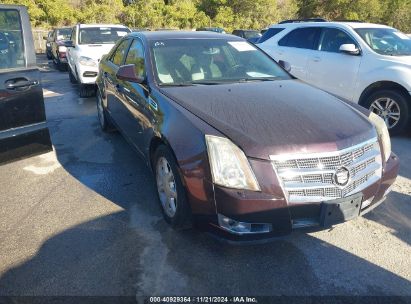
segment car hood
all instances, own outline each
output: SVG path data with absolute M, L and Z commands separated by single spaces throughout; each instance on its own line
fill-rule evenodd
M 397 64 L 404 65 L 408 67 L 411 67 L 411 56 L 390 56 L 386 55 L 388 56 L 383 56 L 384 61 L 388 62 L 390 64 Z
M 169 87 L 160 89 L 164 94 L 215 128 L 241 147 L 247 156 L 262 159 L 269 159 L 269 155 L 278 155 L 290 153 L 311 153 L 341 150 L 377 136 L 373 126 L 365 116 L 344 102 L 324 92 L 297 80 L 282 80 L 271 82 L 257 82 L 226 84 L 209 86 L 201 85 L 182 87 Z
M 110 52 L 110 51 L 114 45 L 115 44 L 91 44 L 89 45 L 79 45 L 77 46 L 79 51 L 78 52 L 79 56 L 83 56 L 91 58 L 97 60 L 101 60 L 102 56 Z

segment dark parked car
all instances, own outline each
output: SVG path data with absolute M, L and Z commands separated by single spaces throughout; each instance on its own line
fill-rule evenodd
M 217 33 L 221 33 L 225 34 L 226 32 L 223 28 L 215 27 L 205 27 L 201 28 L 197 28 L 196 31 L 208 31 Z
M 239 29 L 233 31 L 232 34 L 240 37 L 243 38 L 252 43 L 256 43 L 258 40 L 262 35 L 259 31 L 253 30 L 243 30 Z
M 28 13 L 26 7 L 14 5 L 0 5 L 0 51 L 2 55 L 12 53 L 12 56 L 4 56 L 0 69 L 0 163 L 8 162 L 13 160 L 48 151 L 52 149 L 46 120 L 42 88 L 40 80 L 40 73 L 37 67 L 33 40 Z
M 55 28 L 52 32 L 51 37 L 47 40 L 50 44 L 51 52 L 51 56 L 58 69 L 61 71 L 66 71 L 68 66 L 67 55 L 67 47 L 65 46 L 66 42 L 71 39 L 72 28 Z
M 53 31 L 49 31 L 47 36 L 43 37 L 46 42 L 46 55 L 47 59 L 51 60 L 53 58 L 52 55 L 51 43 Z
M 352 106 L 324 92 L 295 79 L 264 53 L 239 37 L 208 32 L 143 32 L 130 34 L 120 40 L 107 56 L 103 57 L 99 65 L 97 109 L 102 130 L 116 127 L 147 162 L 154 172 L 159 198 L 166 221 L 179 229 L 193 222 L 231 240 L 252 240 L 286 234 L 297 228 L 309 226 L 327 227 L 357 217 L 383 202 L 398 173 L 398 159 L 391 151 L 390 140 L 387 129 L 382 119 L 358 106 Z

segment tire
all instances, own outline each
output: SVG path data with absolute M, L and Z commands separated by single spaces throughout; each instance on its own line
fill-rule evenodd
M 409 96 L 407 96 L 403 93 L 399 91 L 393 90 L 380 90 L 370 95 L 365 101 L 363 105 L 365 107 L 376 114 L 382 117 L 386 121 L 389 131 L 391 135 L 398 135 L 406 131 L 410 124 L 411 113 L 410 112 L 411 108 L 411 104 L 409 100 Z M 388 104 L 389 112 L 385 111 L 387 106 Z
M 81 84 L 79 84 L 79 96 L 82 98 L 86 98 L 91 97 L 95 95 L 95 85 Z
M 74 75 L 70 67 L 68 67 L 68 71 L 70 83 L 75 84 L 77 84 L 77 80 Z
M 177 163 L 171 150 L 164 145 L 160 145 L 156 150 L 154 154 L 154 160 L 153 165 L 158 198 L 165 221 L 175 229 L 180 230 L 192 228 L 192 221 L 191 210 L 188 202 L 185 188 L 183 186 L 178 169 Z M 172 172 L 172 176 L 168 174 Z M 175 193 L 172 195 L 167 193 Z M 172 197 L 174 201 L 170 201 Z
M 100 127 L 101 127 L 102 131 L 107 132 L 115 130 L 115 128 L 111 122 L 108 114 L 104 107 L 102 98 L 98 88 L 97 87 L 96 100 L 97 110 Z

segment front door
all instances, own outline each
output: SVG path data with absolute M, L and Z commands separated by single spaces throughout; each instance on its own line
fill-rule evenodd
M 29 18 L 25 7 L 19 6 L 0 5 L 0 163 L 8 162 L 13 160 L 48 151 L 52 149 L 46 118 L 40 73 L 36 65 L 35 51 Z
M 346 44 L 355 44 L 358 49 L 358 44 L 345 32 L 339 29 L 333 28 L 324 28 L 322 32 L 318 50 L 309 58 L 308 71 L 308 82 L 313 85 L 321 89 L 350 101 L 352 100 L 362 57 L 361 55 L 351 55 L 345 54 L 339 51 L 341 45 Z

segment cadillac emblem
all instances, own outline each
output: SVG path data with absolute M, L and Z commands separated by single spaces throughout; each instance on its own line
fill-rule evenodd
M 349 170 L 345 167 L 340 167 L 342 168 L 337 169 L 333 176 L 333 180 L 334 184 L 338 185 L 338 186 L 342 187 L 347 185 L 350 179 L 350 174 Z

